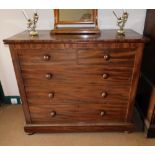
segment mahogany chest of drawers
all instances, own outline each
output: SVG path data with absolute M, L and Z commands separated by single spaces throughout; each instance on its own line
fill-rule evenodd
M 103 30 L 100 35 L 50 35 L 50 31 L 43 30 L 39 32 L 39 37 L 30 37 L 26 31 L 3 41 L 9 45 L 20 92 L 24 112 L 26 121 L 25 131 L 29 133 L 38 132 L 72 132 L 95 131 L 128 131 L 133 130 L 132 117 L 135 95 L 138 82 L 140 66 L 145 38 L 132 30 L 126 30 L 126 36 L 117 36 L 116 30 Z

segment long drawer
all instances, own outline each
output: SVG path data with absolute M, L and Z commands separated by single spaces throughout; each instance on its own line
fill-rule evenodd
M 127 102 L 129 98 L 129 90 L 130 92 L 129 86 L 124 87 L 122 86 L 113 87 L 115 86 L 107 87 L 96 86 L 86 85 L 87 86 L 79 85 L 70 85 L 72 86 L 64 85 L 60 85 L 56 87 L 50 87 L 49 85 L 45 87 L 40 86 L 36 87 L 28 86 L 25 87 L 28 103 L 31 105 L 32 104 L 38 105 L 39 104 L 45 105 L 46 104 L 74 104 L 78 103 L 87 104 L 92 103 L 96 104 L 100 103 L 107 104 L 111 104 L 116 101 L 121 104 L 127 104 Z
M 111 108 L 111 106 L 107 106 L 99 104 L 100 105 L 92 104 L 86 105 L 76 104 L 70 105 L 64 104 L 66 105 L 55 105 L 51 106 L 47 105 L 41 106 L 29 106 L 29 107 L 31 114 L 31 118 L 33 123 L 63 123 L 63 122 L 67 123 L 78 122 L 78 123 L 83 122 L 102 122 L 106 121 L 110 122 L 110 121 L 114 122 L 121 121 L 125 121 L 126 107 L 119 107 Z
M 128 85 L 131 81 L 133 69 L 132 68 L 126 67 L 117 67 L 115 66 L 111 67 L 99 65 L 93 65 L 95 66 L 87 65 L 46 65 L 42 66 L 34 65 L 32 66 L 21 66 L 21 70 L 22 76 L 25 82 L 25 84 L 32 83 L 37 83 L 38 81 L 39 85 L 44 82 L 51 83 L 80 83 L 99 84 L 104 84 L 108 82 L 115 82 L 124 84 L 123 83 L 128 83 Z M 48 75 L 52 77 L 48 79 Z

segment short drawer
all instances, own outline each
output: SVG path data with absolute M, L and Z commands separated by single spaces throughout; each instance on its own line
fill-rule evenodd
M 63 123 L 82 122 L 102 122 L 106 121 L 111 122 L 116 122 L 125 121 L 126 108 L 122 107 L 115 107 L 100 105 L 93 104 L 85 105 L 77 104 L 73 105 L 69 105 L 65 104 L 67 105 L 55 105 L 51 106 L 47 105 L 43 106 L 29 106 L 31 117 L 33 123 Z
M 31 65 L 38 64 L 36 65 L 47 64 L 45 65 L 52 64 L 75 64 L 76 62 L 76 53 L 74 49 L 58 50 L 52 49 L 50 50 L 24 50 L 18 51 L 18 55 L 21 66 L 24 65 Z
M 133 67 L 134 63 L 135 54 L 135 50 L 127 49 L 126 48 L 122 49 L 114 48 L 115 49 L 110 48 L 108 49 L 88 49 L 78 50 L 78 63 L 81 64 L 98 65 L 96 64 L 100 65 L 117 66 L 124 66 Z

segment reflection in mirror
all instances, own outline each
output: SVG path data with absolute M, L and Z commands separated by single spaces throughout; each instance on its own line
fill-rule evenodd
M 99 28 L 98 27 L 98 13 L 97 9 L 55 9 L 54 12 L 54 18 L 55 16 L 54 23 L 54 29 L 50 32 L 53 34 L 99 34 L 100 32 Z
M 93 13 L 92 9 L 59 9 L 59 21 L 62 22 L 68 21 L 79 22 L 89 22 L 93 20 Z

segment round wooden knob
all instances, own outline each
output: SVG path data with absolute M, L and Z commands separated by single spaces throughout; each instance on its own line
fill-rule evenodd
M 104 60 L 109 60 L 110 58 L 111 57 L 107 54 L 104 55 Z
M 53 111 L 49 114 L 53 117 L 57 114 L 55 113 L 57 112 Z
M 54 93 L 52 92 L 51 91 L 48 95 L 48 96 L 50 99 L 54 98 Z
M 43 58 L 45 61 L 49 61 L 50 60 L 50 56 L 48 55 L 44 55 Z
M 101 111 L 100 115 L 103 116 L 106 114 L 105 111 Z
M 105 79 L 106 79 L 110 76 L 109 75 L 105 73 L 101 76 Z
M 102 96 L 104 99 L 107 95 L 107 93 L 105 92 L 104 93 L 103 91 Z
M 48 73 L 45 75 L 46 79 L 50 80 L 52 78 L 52 74 L 50 73 Z

